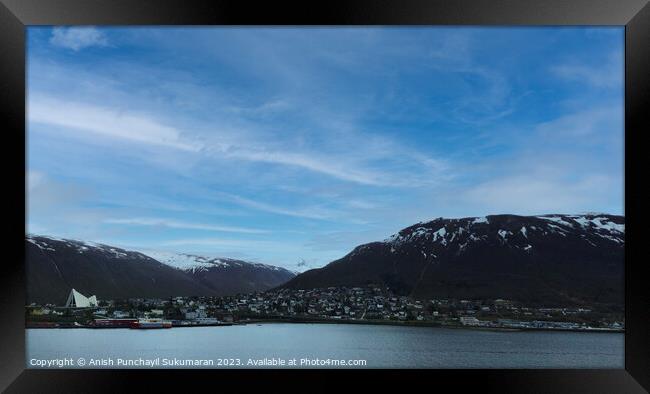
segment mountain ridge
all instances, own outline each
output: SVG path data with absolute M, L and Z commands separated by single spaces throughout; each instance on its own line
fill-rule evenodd
M 552 214 L 529 216 L 504 214 L 450 219 L 438 218 L 409 226 L 383 240 L 357 246 L 348 254 L 324 267 L 303 272 L 280 287 L 301 289 L 306 288 L 362 285 L 372 283 L 388 286 L 404 294 L 417 297 L 500 298 L 512 298 L 531 303 L 572 304 L 585 302 L 622 305 L 625 232 L 624 216 L 599 213 L 584 214 Z
M 75 288 L 83 293 L 96 294 L 100 299 L 131 298 L 162 298 L 172 296 L 216 296 L 265 290 L 283 283 L 296 274 L 282 268 L 259 263 L 252 263 L 240 260 L 226 259 L 229 263 L 222 266 L 212 265 L 200 270 L 186 270 L 138 251 L 124 249 L 104 244 L 56 237 L 28 234 L 25 239 L 26 245 L 27 295 L 29 302 L 62 304 L 71 288 Z

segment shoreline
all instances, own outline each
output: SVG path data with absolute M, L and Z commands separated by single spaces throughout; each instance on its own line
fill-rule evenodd
M 573 332 L 612 333 L 625 333 L 624 329 L 595 328 L 589 329 L 555 328 L 514 327 L 493 327 L 471 326 L 430 322 L 404 321 L 362 320 L 340 320 L 318 319 L 253 319 L 241 321 L 237 324 L 253 324 L 276 323 L 305 324 L 349 324 L 372 325 L 402 326 L 417 327 L 426 327 L 488 331 L 510 332 L 531 331 Z
M 625 333 L 624 329 L 595 328 L 589 329 L 561 328 L 510 327 L 494 327 L 472 326 L 453 324 L 446 324 L 434 322 L 402 321 L 366 320 L 342 320 L 324 319 L 276 318 L 260 319 L 256 319 L 242 320 L 230 323 L 201 325 L 196 324 L 192 325 L 180 325 L 171 327 L 170 329 L 176 328 L 217 327 L 256 324 L 282 323 L 291 324 L 350 324 L 384 326 L 429 327 L 436 328 L 459 329 L 485 331 L 506 332 L 539 331 L 561 332 L 616 333 Z M 97 327 L 82 325 L 65 325 L 61 326 L 55 323 L 56 326 L 30 326 L 26 324 L 25 329 L 110 329 L 128 328 L 126 327 Z

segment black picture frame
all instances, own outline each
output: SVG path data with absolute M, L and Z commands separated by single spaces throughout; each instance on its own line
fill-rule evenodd
M 4 238 L 0 277 L 2 332 L 0 336 L 0 388 L 12 392 L 82 392 L 97 391 L 120 392 L 168 385 L 172 381 L 182 381 L 184 386 L 207 382 L 217 388 L 224 383 L 236 383 L 247 389 L 285 388 L 296 377 L 305 378 L 306 390 L 312 387 L 338 389 L 345 388 L 348 377 L 369 386 L 380 386 L 389 381 L 415 390 L 415 381 L 430 389 L 446 387 L 505 392 L 550 392 L 636 393 L 650 390 L 650 291 L 643 273 L 645 264 L 642 233 L 647 213 L 645 195 L 642 191 L 644 169 L 648 167 L 648 154 L 644 153 L 643 136 L 650 128 L 647 115 L 650 99 L 650 6 L 646 0 L 539 0 L 403 0 L 390 2 L 373 0 L 303 2 L 299 4 L 271 2 L 180 0 L 112 0 L 0 0 L 0 96 L 3 122 L 4 152 L 2 156 L 4 177 L 8 234 Z M 418 25 L 625 25 L 625 205 L 626 227 L 625 272 L 625 370 L 406 370 L 402 371 L 350 370 L 323 371 L 141 370 L 25 370 L 24 282 L 25 174 L 25 27 L 33 25 L 213 25 L 376 25 L 395 24 Z

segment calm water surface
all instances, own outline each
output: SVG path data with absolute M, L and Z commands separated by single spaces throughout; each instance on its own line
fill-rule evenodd
M 40 360 L 70 358 L 75 359 L 153 359 L 157 358 L 196 359 L 238 359 L 243 366 L 251 359 L 277 358 L 287 360 L 295 358 L 350 360 L 366 360 L 366 368 L 624 368 L 624 335 L 620 333 L 587 333 L 532 331 L 517 331 L 513 332 L 439 328 L 334 324 L 255 324 L 220 327 L 178 328 L 155 330 L 111 329 L 27 329 L 27 368 L 40 368 L 30 364 L 31 360 Z M 215 365 L 211 368 L 232 368 Z

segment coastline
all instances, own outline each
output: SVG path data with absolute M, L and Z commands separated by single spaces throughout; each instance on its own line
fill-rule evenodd
M 276 323 L 307 324 L 349 324 L 372 325 L 402 326 L 421 327 L 429 327 L 455 329 L 460 329 L 486 331 L 512 332 L 531 331 L 579 332 L 608 333 L 624 333 L 625 329 L 612 329 L 604 328 L 584 329 L 562 328 L 544 328 L 522 327 L 488 327 L 437 323 L 433 322 L 401 321 L 367 320 L 341 320 L 319 319 L 286 319 L 274 318 L 272 319 L 253 319 L 241 321 L 235 324 L 253 324 Z
M 256 318 L 229 323 L 198 325 L 199 324 L 173 326 L 172 328 L 220 327 L 224 326 L 262 324 L 276 323 L 297 324 L 349 324 L 385 326 L 418 327 L 426 327 L 485 331 L 508 332 L 537 331 L 595 333 L 625 333 L 624 329 L 595 328 L 589 329 L 561 328 L 512 327 L 493 327 L 475 326 L 455 324 L 447 324 L 435 322 L 380 320 L 346 320 L 291 318 L 274 318 L 262 319 Z M 31 326 L 27 323 L 24 329 L 116 329 L 125 327 L 96 327 L 85 325 L 64 325 L 54 324 L 50 326 Z

